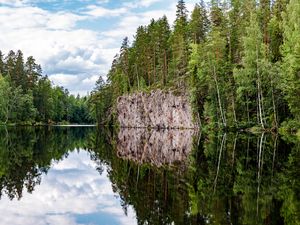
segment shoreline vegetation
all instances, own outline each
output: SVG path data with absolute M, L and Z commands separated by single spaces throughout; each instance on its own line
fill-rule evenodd
M 131 43 L 127 37 L 123 40 L 120 51 L 113 60 L 106 82 L 100 77 L 92 94 L 90 101 L 96 110 L 96 118 L 99 123 L 112 123 L 116 117 L 115 107 L 118 97 L 131 93 L 152 91 L 157 89 L 182 93 L 188 93 L 194 110 L 194 117 L 200 120 L 200 129 L 219 130 L 249 130 L 253 132 L 262 132 L 266 131 L 296 134 L 300 137 L 300 106 L 299 102 L 300 90 L 300 36 L 299 23 L 300 5 L 298 0 L 278 0 L 274 1 L 266 0 L 257 1 L 253 0 L 240 1 L 236 0 L 201 2 L 189 13 L 183 0 L 179 0 L 177 5 L 176 18 L 172 27 L 169 25 L 167 17 L 163 16 L 157 20 L 152 19 L 148 26 L 139 26 Z
M 20 50 L 16 53 L 11 50 L 6 57 L 0 51 L 0 97 L 0 124 L 21 124 L 25 125 L 91 123 L 118 127 L 116 111 L 117 99 L 121 96 L 138 92 L 149 92 L 155 90 L 171 91 L 179 95 L 183 93 L 189 95 L 195 119 L 199 120 L 201 130 L 230 130 L 256 132 L 279 132 L 283 134 L 293 134 L 300 137 L 300 35 L 299 24 L 300 5 L 298 0 L 262 0 L 258 1 L 252 0 L 241 1 L 237 0 L 213 1 L 206 3 L 202 1 L 189 13 L 184 0 L 178 0 L 174 25 L 170 25 L 166 16 L 156 20 L 152 19 L 149 25 L 138 27 L 133 39 L 124 38 L 120 51 L 114 59 L 106 81 L 100 76 L 90 96 L 83 97 L 70 95 L 66 88 L 53 86 L 47 76 L 43 76 L 41 68 L 31 56 L 25 61 Z

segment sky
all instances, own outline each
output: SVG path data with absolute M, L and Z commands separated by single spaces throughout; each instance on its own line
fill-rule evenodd
M 54 85 L 64 86 L 73 94 L 87 95 L 92 90 L 97 79 L 101 76 L 105 79 L 113 58 L 119 51 L 123 38 L 127 36 L 131 42 L 138 26 L 148 24 L 152 18 L 157 19 L 165 15 L 167 16 L 171 25 L 172 25 L 175 18 L 177 0 L 68 0 L 0 0 L 0 50 L 6 55 L 10 49 L 16 51 L 19 49 L 24 53 L 25 58 L 32 55 L 43 68 L 43 74 L 48 76 Z M 191 11 L 197 1 L 193 0 L 186 0 L 188 10 Z

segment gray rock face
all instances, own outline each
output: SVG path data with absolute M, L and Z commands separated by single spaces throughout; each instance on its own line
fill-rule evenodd
M 187 96 L 176 96 L 170 92 L 158 91 L 152 91 L 150 94 L 142 92 L 130 95 L 125 95 L 118 98 L 117 105 L 117 115 L 120 126 L 124 128 L 144 128 L 148 127 L 155 128 L 189 128 L 193 129 L 198 126 L 193 122 L 192 109 Z
M 166 130 L 167 129 L 159 130 L 153 129 L 149 130 L 147 129 L 120 129 L 118 136 L 117 143 L 117 151 L 118 157 L 135 161 L 139 164 L 143 164 L 146 163 L 154 165 L 158 167 L 171 165 L 174 164 L 186 164 L 187 162 L 188 155 L 191 151 L 193 146 L 193 138 L 196 134 L 196 130 L 188 129 L 180 130 L 176 129 Z

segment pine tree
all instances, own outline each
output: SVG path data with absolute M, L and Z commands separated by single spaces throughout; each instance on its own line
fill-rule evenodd
M 219 1 L 217 0 L 213 0 L 211 1 L 210 18 L 212 26 L 219 27 L 221 26 L 224 20 L 223 15 L 222 9 L 220 7 Z
M 179 0 L 177 6 L 176 17 L 173 34 L 171 38 L 172 48 L 172 69 L 171 73 L 176 77 L 186 75 L 187 71 L 188 57 L 188 28 L 187 11 L 185 3 L 183 0 Z
M 4 74 L 5 74 L 11 78 L 13 76 L 14 70 L 16 63 L 16 56 L 15 52 L 11 50 L 6 57 L 5 60 L 6 64 L 5 62 Z
M 265 44 L 269 44 L 269 32 L 268 25 L 270 20 L 271 14 L 271 1 L 269 0 L 260 0 L 259 5 L 259 10 L 260 24 L 263 36 L 263 39 Z
M 16 87 L 21 86 L 24 91 L 27 91 L 28 89 L 28 82 L 27 77 L 25 73 L 25 68 L 23 55 L 22 51 L 18 50 L 16 56 L 16 63 L 15 67 L 13 71 L 14 71 L 11 75 L 11 79 L 14 84 Z
M 31 56 L 29 57 L 28 57 L 26 62 L 25 65 L 25 73 L 27 78 L 28 86 L 29 89 L 33 89 L 33 88 L 37 83 L 37 82 L 40 78 L 42 76 L 42 72 L 41 67 L 40 65 L 36 64 L 35 59 Z
M 189 34 L 191 39 L 194 44 L 199 44 L 199 43 L 204 41 L 206 37 L 209 27 L 209 21 L 207 15 L 207 14 L 204 3 L 205 2 L 201 1 L 201 4 L 196 4 L 193 11 L 191 15 L 191 19 L 189 23 Z
M 125 37 L 123 40 L 123 42 L 120 49 L 120 61 L 122 72 L 125 77 L 125 78 L 127 81 L 128 89 L 130 86 L 130 82 L 129 65 L 129 42 L 128 37 Z
M 167 80 L 168 68 L 168 62 L 170 53 L 169 50 L 170 46 L 169 45 L 169 41 L 170 35 L 171 33 L 169 24 L 166 16 L 161 17 L 157 22 L 158 28 L 157 26 L 158 32 L 157 30 L 158 40 L 158 63 L 160 80 L 163 85 L 166 85 Z

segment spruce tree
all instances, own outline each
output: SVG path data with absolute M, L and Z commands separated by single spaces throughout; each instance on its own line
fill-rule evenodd
M 172 72 L 171 70 L 172 75 L 176 77 L 186 75 L 187 71 L 188 57 L 188 26 L 187 11 L 185 3 L 183 0 L 179 0 L 177 6 L 176 17 L 173 34 L 171 38 L 172 48 Z
M 11 74 L 11 78 L 16 87 L 21 86 L 24 91 L 27 91 L 28 87 L 28 81 L 26 76 L 25 71 L 24 59 L 22 51 L 18 50 L 16 56 L 16 63 L 13 74 Z
M 42 75 L 42 70 L 40 65 L 36 64 L 36 63 L 35 59 L 31 56 L 27 58 L 25 65 L 25 71 L 27 79 L 28 84 L 28 88 L 31 89 L 36 85 L 38 80 L 39 80 Z
M 9 75 L 10 79 L 12 78 L 14 71 L 14 70 L 16 63 L 16 56 L 15 52 L 11 50 L 5 58 L 5 63 L 6 61 L 5 65 L 4 72 L 8 77 Z
M 204 41 L 206 37 L 209 27 L 209 21 L 207 15 L 207 14 L 203 0 L 200 5 L 198 4 L 196 4 L 193 11 L 191 15 L 191 19 L 189 23 L 189 33 L 191 41 L 195 44 L 199 44 L 199 43 Z

